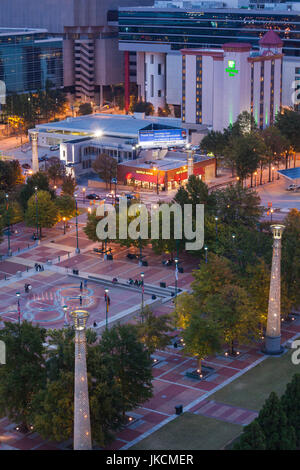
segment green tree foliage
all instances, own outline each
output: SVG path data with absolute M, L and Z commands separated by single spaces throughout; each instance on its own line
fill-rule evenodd
M 276 393 L 272 392 L 262 408 L 257 419 L 260 426 L 265 436 L 267 450 L 296 450 L 296 436 L 294 427 L 289 425 L 284 409 Z
M 49 178 L 53 183 L 55 185 L 58 180 L 62 180 L 64 178 L 65 174 L 65 168 L 64 164 L 59 161 L 54 161 L 56 162 L 52 162 L 50 166 L 47 169 L 47 174 Z
M 278 127 L 274 126 L 269 126 L 262 131 L 262 135 L 265 145 L 265 149 L 266 149 L 265 153 L 266 161 L 269 170 L 269 174 L 268 181 L 271 182 L 272 174 L 272 164 L 276 164 L 282 159 L 282 155 L 285 151 L 289 149 L 289 143 L 287 139 L 282 135 Z
M 100 154 L 93 163 L 92 166 L 93 169 L 101 179 L 105 182 L 107 187 L 109 186 L 111 190 L 112 179 L 116 177 L 117 167 L 117 161 L 115 158 L 105 154 Z
M 4 322 L 4 328 L 0 330 L 0 340 L 4 341 L 6 348 L 7 361 L 6 365 L 1 365 L 0 370 L 0 413 L 17 423 L 19 423 L 27 430 L 31 424 L 30 417 L 33 397 L 36 391 L 45 386 L 45 360 L 43 343 L 45 342 L 46 334 L 46 330 L 42 329 L 38 326 L 34 326 L 26 321 L 22 321 L 21 325 L 9 322 Z
M 74 199 L 74 198 L 69 195 L 65 195 L 63 194 L 55 199 L 55 203 L 58 208 L 60 218 L 62 219 L 64 217 L 68 220 L 72 218 L 76 215 L 76 203 Z
M 63 179 L 62 185 L 61 187 L 63 195 L 68 195 L 73 197 L 77 187 L 76 180 L 70 175 L 65 175 Z
M 152 365 L 148 351 L 145 350 L 138 338 L 136 330 L 132 325 L 121 325 L 119 324 L 104 332 L 99 346 L 104 361 L 113 372 L 116 379 L 120 386 L 121 392 L 120 403 L 123 413 L 141 404 L 152 396 Z
M 50 192 L 44 191 L 37 191 L 38 222 L 38 224 L 40 231 L 40 236 L 42 236 L 42 228 L 50 228 L 54 226 L 58 222 L 59 218 L 59 211 L 57 206 L 51 198 Z M 34 194 L 29 200 L 27 210 L 25 215 L 25 219 L 27 226 L 36 227 L 37 221 L 36 198 Z
M 22 170 L 20 166 L 19 161 L 15 160 L 9 161 L 0 160 L 0 190 L 8 192 L 12 191 L 15 187 L 23 182 Z
M 144 320 L 142 322 L 137 324 L 137 328 L 138 336 L 142 344 L 144 344 L 149 353 L 152 354 L 158 349 L 164 350 L 169 343 L 170 345 L 170 337 L 168 333 L 172 330 L 171 321 L 170 315 L 162 315 L 156 316 L 153 312 L 150 307 L 146 305 L 140 313 L 140 317 Z
M 282 135 L 286 138 L 289 143 L 294 149 L 295 151 L 300 152 L 300 135 L 299 131 L 300 125 L 300 113 L 296 112 L 291 109 L 284 109 L 282 113 L 277 113 L 275 121 L 275 125 L 279 130 Z
M 243 432 L 238 442 L 234 445 L 233 450 L 266 450 L 266 442 L 264 434 L 256 418 L 255 420 L 243 429 Z
M 213 153 L 216 159 L 216 177 L 217 175 L 218 162 L 222 159 L 224 153 L 224 149 L 228 144 L 228 133 L 223 133 L 219 131 L 214 131 L 212 130 L 205 136 L 203 138 L 200 145 L 202 150 L 208 153 Z
M 300 374 L 295 374 L 293 377 L 291 382 L 287 384 L 285 392 L 281 398 L 281 403 L 284 411 L 287 417 L 288 426 L 293 426 L 295 430 L 296 434 L 297 443 L 299 447 L 300 441 Z
M 198 372 L 201 373 L 202 369 L 202 360 L 207 356 L 216 353 L 222 349 L 222 339 L 221 332 L 217 324 L 204 316 L 192 315 L 189 324 L 183 333 L 183 337 L 185 345 L 184 352 L 188 355 L 196 356 L 198 363 Z
M 93 110 L 92 105 L 90 103 L 86 102 L 87 103 L 81 103 L 79 107 L 78 113 L 81 117 L 83 115 L 88 115 L 92 114 Z
M 144 113 L 147 115 L 153 115 L 154 113 L 154 108 L 152 104 L 153 103 L 142 101 L 137 101 L 137 103 L 134 99 L 130 107 L 130 111 L 133 112 Z
M 40 190 L 49 192 L 51 194 L 51 198 L 54 199 L 55 197 L 55 192 L 50 188 L 48 176 L 42 172 L 38 172 L 28 178 L 26 184 L 22 188 L 18 195 L 18 200 L 24 211 L 25 212 L 27 208 L 28 201 L 35 192 L 35 186 Z
M 215 196 L 217 203 L 218 212 L 223 224 L 223 222 L 233 227 L 242 225 L 254 228 L 258 223 L 262 214 L 262 210 L 260 206 L 260 198 L 258 194 L 249 188 L 244 188 L 239 184 L 237 184 L 228 186 L 224 189 L 215 192 Z
M 287 296 L 290 300 L 292 306 L 296 307 L 300 305 L 300 293 L 299 289 L 300 269 L 300 245 L 299 241 L 300 237 L 300 210 L 292 209 L 287 216 L 284 221 L 285 228 L 282 241 L 282 279 L 286 289 Z

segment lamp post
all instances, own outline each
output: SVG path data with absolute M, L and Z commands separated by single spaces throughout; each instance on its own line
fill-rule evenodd
M 216 225 L 215 223 L 216 236 L 216 240 L 218 240 L 218 220 L 219 220 L 217 216 L 215 216 L 215 221 Z
M 205 253 L 205 263 L 207 264 L 208 259 L 207 258 L 208 247 L 206 246 L 204 247 Z
M 105 294 L 106 308 L 106 331 L 108 328 L 108 318 L 109 306 L 109 302 L 108 297 L 109 289 L 106 288 L 105 290 Z
M 112 182 L 115 186 L 115 195 L 114 193 L 115 207 L 116 205 L 117 199 L 116 201 L 117 195 L 117 178 L 112 178 L 111 182 L 112 180 Z
M 64 236 L 66 233 L 66 219 L 67 218 L 63 217 L 64 227 Z
M 18 323 L 20 327 L 21 321 L 21 317 L 20 302 L 20 294 L 21 296 L 20 292 L 16 292 L 17 302 L 18 318 Z
M 142 298 L 141 311 L 142 323 L 144 319 L 144 272 L 142 272 L 141 275 L 141 286 L 142 290 L 141 292 Z
M 68 307 L 69 306 L 65 305 L 61 308 L 63 308 L 64 314 L 64 325 L 65 327 L 69 326 L 68 318 L 67 313 Z
M 9 204 L 9 197 L 7 193 L 6 195 L 6 202 L 7 220 L 7 228 L 8 246 L 8 256 L 11 256 L 12 254 L 11 250 L 10 237 L 10 221 Z
M 274 210 L 272 207 L 270 210 L 271 220 L 271 224 L 272 222 L 273 214 Z
M 83 196 L 83 202 L 85 205 L 86 199 L 86 188 L 84 187 L 82 188 Z
M 76 213 L 76 253 L 79 254 L 80 252 L 79 246 L 78 231 L 78 207 L 77 198 L 76 200 L 77 195 L 75 193 L 74 198 L 75 196 Z
M 178 267 L 179 259 L 177 258 L 176 257 L 174 261 L 175 263 L 175 298 L 177 297 L 178 289 Z
M 153 169 L 156 173 L 156 189 L 157 195 L 159 194 L 159 190 L 158 181 L 159 173 L 158 168 L 154 167 Z
M 89 312 L 80 309 L 70 313 L 74 321 L 75 331 L 75 368 L 74 391 L 74 450 L 92 450 L 92 445 L 91 432 L 89 399 L 87 375 L 86 356 L 86 334 L 85 332 L 87 320 L 89 316 Z
M 257 171 L 254 172 L 255 180 L 255 188 L 257 185 Z
M 38 211 L 38 192 L 37 194 L 38 189 L 39 188 L 35 187 L 35 195 L 36 211 L 36 230 L 37 232 L 36 237 L 38 241 L 40 239 L 39 234 L 39 228 Z

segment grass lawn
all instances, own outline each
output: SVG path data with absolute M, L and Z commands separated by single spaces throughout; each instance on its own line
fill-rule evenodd
M 238 436 L 241 432 L 242 426 L 219 421 L 215 419 L 193 414 L 187 412 L 167 424 L 151 435 L 129 449 L 132 450 L 218 450 L 224 448 L 227 444 Z
M 270 357 L 225 387 L 209 397 L 209 399 L 228 404 L 259 411 L 267 397 L 273 391 L 280 395 L 285 391 L 286 384 L 291 381 L 293 375 L 300 372 L 300 365 L 293 365 L 291 361 L 291 355 L 293 351 L 289 351 L 280 357 Z

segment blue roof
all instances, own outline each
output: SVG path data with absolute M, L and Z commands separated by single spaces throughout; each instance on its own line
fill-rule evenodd
M 283 170 L 279 170 L 278 173 L 287 178 L 293 180 L 300 179 L 300 167 L 296 167 L 298 168 L 292 168 Z

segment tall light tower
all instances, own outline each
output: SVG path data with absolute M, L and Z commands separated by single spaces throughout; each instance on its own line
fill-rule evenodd
M 89 312 L 82 310 L 76 310 L 70 313 L 74 321 L 75 331 L 75 379 L 74 402 L 74 450 L 91 450 L 92 448 L 91 432 L 88 389 L 86 359 L 86 336 L 85 332 L 87 320 L 89 316 Z
M 264 353 L 272 355 L 280 354 L 283 349 L 281 345 L 281 240 L 285 225 L 272 225 L 271 227 L 273 234 L 273 249 L 272 264 L 270 285 L 268 311 L 267 324 Z
M 33 173 L 35 173 L 39 171 L 38 151 L 38 133 L 37 131 L 33 131 L 29 134 L 31 135 L 32 149 L 32 167 Z

